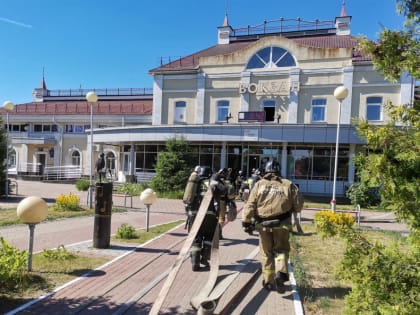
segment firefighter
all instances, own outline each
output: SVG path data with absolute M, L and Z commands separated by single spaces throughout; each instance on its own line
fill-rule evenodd
M 187 183 L 184 193 L 183 200 L 187 217 L 186 223 L 186 227 L 189 233 L 191 228 L 201 203 L 203 196 L 207 189 L 208 183 L 206 187 L 205 180 L 209 178 L 210 176 L 207 168 L 199 166 L 196 166 L 190 176 Z
M 289 237 L 292 213 L 301 211 L 303 204 L 303 200 L 300 194 L 297 186 L 290 181 L 279 176 L 279 163 L 273 160 L 267 162 L 265 169 L 265 174 L 262 179 L 257 182 L 251 192 L 243 211 L 242 224 L 244 231 L 251 234 L 254 229 L 258 231 L 260 240 L 259 245 L 259 251 L 263 275 L 263 287 L 268 290 L 276 289 L 278 292 L 282 292 L 284 282 L 289 281 L 288 268 L 288 261 L 290 248 Z
M 233 186 L 227 178 L 228 174 L 228 169 L 222 168 L 213 176 L 212 180 L 218 182 L 220 187 L 224 186 L 223 187 L 223 192 L 221 193 L 218 212 L 218 219 L 220 230 L 219 239 L 223 239 L 222 229 L 225 223 L 226 217 L 227 205 L 231 197 L 234 199 L 234 196 L 228 194 L 231 193 L 232 195 Z
M 190 255 L 191 253 L 192 270 L 196 271 L 200 270 L 202 264 L 206 268 L 208 268 L 210 258 L 213 236 L 218 223 L 218 218 L 220 210 L 221 200 L 225 193 L 225 186 L 219 173 L 219 172 L 210 179 L 209 188 L 212 193 L 212 199 L 208 208 L 206 214 L 192 245 Z

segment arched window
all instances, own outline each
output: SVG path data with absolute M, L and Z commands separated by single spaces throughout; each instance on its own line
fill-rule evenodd
M 252 56 L 246 67 L 248 69 L 270 68 L 291 67 L 296 66 L 296 63 L 292 55 L 286 50 L 279 47 L 271 46 L 262 49 Z
M 72 160 L 72 165 L 76 166 L 80 166 L 80 153 L 77 151 L 73 151 L 71 156 Z

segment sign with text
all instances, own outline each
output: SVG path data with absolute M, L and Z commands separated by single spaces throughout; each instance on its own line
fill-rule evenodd
M 250 111 L 246 112 L 239 112 L 238 115 L 238 122 L 250 122 L 255 121 L 264 122 L 265 120 L 265 112 L 263 111 Z

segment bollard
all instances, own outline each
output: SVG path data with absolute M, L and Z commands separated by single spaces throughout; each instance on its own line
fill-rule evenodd
M 93 248 L 110 248 L 111 224 L 112 197 L 113 184 L 112 183 L 96 183 L 95 206 L 94 233 L 93 231 Z

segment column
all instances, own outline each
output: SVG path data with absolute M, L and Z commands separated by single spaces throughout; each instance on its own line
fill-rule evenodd
M 204 73 L 199 73 L 197 76 L 197 90 L 196 101 L 195 120 L 194 124 L 203 124 L 204 122 L 204 114 L 205 94 L 205 90 L 206 78 Z
M 295 124 L 299 121 L 297 121 L 298 117 L 298 97 L 300 82 L 300 69 L 295 69 L 291 71 L 290 76 L 290 91 L 289 96 L 290 100 L 289 107 L 287 112 L 288 116 L 287 119 L 287 123 L 291 124 Z

